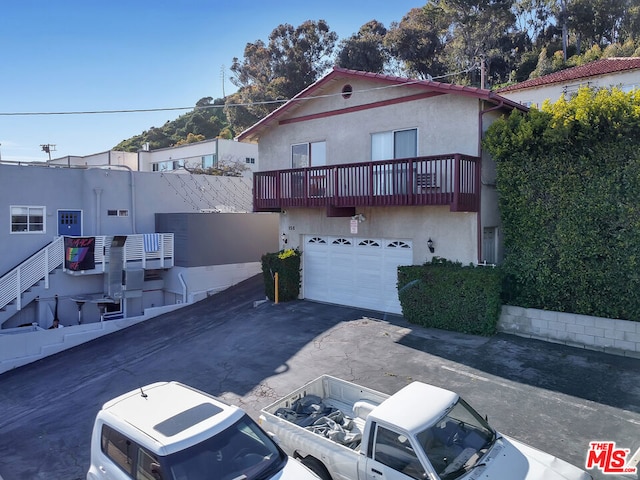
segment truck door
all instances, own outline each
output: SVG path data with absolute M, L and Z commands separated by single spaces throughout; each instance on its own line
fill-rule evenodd
M 391 429 L 378 425 L 372 425 L 370 434 L 373 441 L 369 442 L 367 458 L 362 459 L 366 461 L 365 480 L 424 480 L 432 477 L 427 476 L 424 468 L 414 450 L 408 437 Z

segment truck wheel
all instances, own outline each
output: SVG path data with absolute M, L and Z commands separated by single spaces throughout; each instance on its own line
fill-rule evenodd
M 328 471 L 322 462 L 311 456 L 309 456 L 301 460 L 302 464 L 308 468 L 314 473 L 322 480 L 332 480 L 332 478 Z

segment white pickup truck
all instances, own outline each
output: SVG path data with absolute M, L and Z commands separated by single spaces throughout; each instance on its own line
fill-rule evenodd
M 269 433 L 289 455 L 299 459 L 323 480 L 441 480 L 464 479 L 511 480 L 584 480 L 592 478 L 588 473 L 562 460 L 498 433 L 456 393 L 415 381 L 391 396 L 328 375 L 324 375 L 299 388 L 282 399 L 262 409 L 259 421 L 263 429 Z
M 242 410 L 205 393 L 176 382 L 158 382 L 124 394 L 104 404 L 95 420 L 91 443 L 91 463 L 86 480 L 318 480 L 316 476 L 300 463 L 289 458 L 258 425 Z

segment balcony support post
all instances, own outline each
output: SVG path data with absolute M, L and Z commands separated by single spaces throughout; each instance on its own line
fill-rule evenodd
M 459 211 L 460 205 L 460 177 L 461 159 L 459 154 L 454 154 L 454 173 L 453 182 L 454 180 L 453 191 L 454 191 L 453 200 L 451 208 L 452 211 Z

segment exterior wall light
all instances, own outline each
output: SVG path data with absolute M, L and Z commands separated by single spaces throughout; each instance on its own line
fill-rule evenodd
M 285 245 L 288 243 L 288 239 L 286 234 L 284 233 L 283 232 L 281 236 L 281 240 L 284 246 Z
M 431 253 L 434 253 L 435 249 L 433 240 L 430 237 L 427 242 L 427 244 L 428 248 Z

